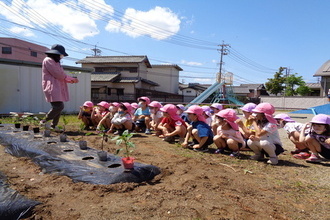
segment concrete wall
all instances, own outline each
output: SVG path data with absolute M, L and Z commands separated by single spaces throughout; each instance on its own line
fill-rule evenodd
M 41 64 L 35 65 L 25 65 L 21 63 L 16 65 L 0 63 L 0 78 L 1 76 L 0 85 L 0 113 L 19 112 L 31 112 L 35 113 L 40 112 L 48 112 L 51 106 L 48 102 L 45 101 L 41 83 Z M 82 73 L 78 75 L 79 83 L 77 84 L 68 84 L 70 97 L 70 101 L 66 103 L 64 111 L 69 112 L 75 112 L 79 111 L 79 107 L 87 100 L 90 100 L 91 96 L 91 81 L 90 72 L 84 72 L 78 68 L 70 69 L 65 68 L 67 74 L 71 71 L 82 71 Z
M 268 102 L 272 104 L 275 108 L 286 108 L 299 109 L 303 109 L 312 107 L 320 105 L 328 104 L 328 98 L 318 97 L 310 97 L 312 96 L 306 97 L 279 97 L 265 96 L 261 96 L 261 102 Z

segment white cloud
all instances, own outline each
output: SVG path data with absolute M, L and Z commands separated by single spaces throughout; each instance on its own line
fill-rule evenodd
M 203 64 L 199 62 L 189 61 L 182 60 L 181 63 L 183 64 L 195 66 L 202 66 Z
M 27 37 L 35 36 L 35 34 L 33 32 L 28 29 L 20 27 L 13 27 L 9 29 L 12 33 L 19 34 L 20 34 Z
M 106 30 L 110 32 L 114 32 L 116 33 L 120 32 L 120 28 L 121 24 L 119 21 L 111 20 L 110 20 L 105 28 Z
M 180 24 L 181 22 L 177 15 L 168 8 L 164 8 L 157 6 L 155 8 L 148 11 L 139 11 L 132 8 L 128 8 L 125 12 L 125 14 L 120 22 L 118 21 L 110 20 L 107 26 L 106 25 L 106 30 L 110 32 L 116 32 L 120 31 L 132 37 L 137 37 L 145 35 L 149 36 L 152 38 L 160 40 L 166 39 L 176 34 L 180 29 Z
M 91 17 L 98 20 L 102 19 L 105 16 L 113 15 L 114 11 L 114 8 L 111 6 L 106 4 L 104 0 L 78 0 L 78 4 L 82 5 L 86 10 L 90 10 L 90 17 Z
M 44 28 L 49 32 L 61 35 L 60 30 L 64 32 L 69 34 L 76 39 L 81 40 L 87 37 L 93 36 L 99 33 L 95 22 L 86 11 L 92 13 L 92 10 L 87 10 L 86 8 L 83 10 L 77 10 L 78 7 L 77 2 L 68 2 L 56 4 L 49 0 L 29 0 L 25 1 L 21 0 L 13 0 L 10 6 L 0 2 L 0 14 L 4 16 L 7 20 L 27 26 L 36 28 L 37 29 Z M 98 4 L 102 4 L 102 9 L 98 9 L 97 12 L 93 9 L 95 13 L 100 13 L 102 16 L 108 9 L 109 14 L 113 13 L 112 7 L 106 7 L 105 3 L 101 0 L 93 0 L 95 5 Z M 91 4 L 91 0 L 89 0 L 84 4 L 87 8 L 87 3 Z M 56 29 L 56 26 L 61 29 L 59 30 Z

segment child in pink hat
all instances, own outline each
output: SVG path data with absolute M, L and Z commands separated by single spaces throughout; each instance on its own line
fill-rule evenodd
M 291 151 L 291 155 L 292 154 L 294 158 L 301 159 L 305 159 L 309 157 L 310 156 L 309 151 L 307 147 L 307 145 L 304 141 L 300 142 L 299 140 L 300 134 L 302 130 L 304 124 L 297 122 L 296 122 L 288 115 L 284 113 L 280 113 L 282 114 L 278 114 L 274 117 L 276 120 L 279 128 L 283 128 L 286 132 L 290 141 L 295 145 L 296 149 L 293 151 Z M 308 128 L 305 132 L 305 136 L 308 134 L 309 130 Z
M 186 134 L 187 130 L 185 122 L 183 121 L 177 113 L 177 108 L 175 105 L 171 104 L 167 104 L 161 108 L 160 109 L 163 113 L 163 118 L 158 127 L 162 132 L 164 134 L 159 136 L 160 137 L 164 137 L 164 139 L 163 140 L 171 143 L 175 141 L 175 137 L 177 134 L 182 142 Z
M 109 133 L 114 132 L 112 131 L 116 130 L 118 131 L 114 134 L 118 134 L 120 135 L 126 130 L 132 131 L 133 129 L 133 123 L 131 113 L 132 108 L 130 104 L 126 102 L 122 103 L 121 102 L 118 106 L 118 110 L 115 114 L 111 120 L 111 126 L 109 131 L 107 132 Z
M 238 157 L 240 148 L 244 147 L 245 143 L 245 142 L 240 132 L 239 133 L 239 128 L 235 121 L 238 119 L 235 110 L 231 109 L 228 109 L 230 108 L 219 111 L 216 115 L 216 119 L 218 124 L 217 133 L 214 138 L 214 142 L 218 149 L 214 152 L 217 153 L 223 153 L 225 149 L 233 152 L 229 155 L 233 157 Z
M 266 163 L 274 165 L 278 164 L 278 159 L 277 155 L 285 151 L 283 150 L 277 127 L 277 123 L 273 116 L 275 109 L 270 103 L 260 103 L 251 111 L 254 113 L 251 118 L 253 126 L 255 130 L 255 134 L 250 136 L 247 142 L 248 146 L 252 149 L 255 155 L 251 156 L 251 159 L 256 160 L 262 160 L 265 154 L 269 155 L 269 159 Z
M 97 129 L 99 130 L 103 125 L 103 128 L 108 129 L 109 129 L 111 124 L 110 125 L 110 120 L 104 120 L 105 116 L 109 113 L 109 109 L 110 105 L 109 103 L 105 101 L 102 101 L 98 103 L 96 107 L 93 108 L 93 111 L 91 116 L 93 123 L 97 125 Z
M 150 99 L 147 97 L 139 97 L 138 100 L 139 104 L 138 102 L 139 107 L 135 112 L 133 118 L 133 120 L 135 124 L 135 129 L 137 132 L 142 131 L 144 130 L 146 134 L 150 134 L 151 132 L 150 127 L 150 123 L 146 123 L 145 120 L 146 117 L 150 117 L 150 113 L 148 105 L 150 104 Z
M 245 139 L 248 139 L 249 136 L 255 133 L 255 130 L 253 129 L 251 117 L 253 109 L 257 106 L 255 103 L 248 103 L 243 106 L 243 107 L 239 108 L 242 110 L 244 119 L 245 119 L 244 121 L 241 119 L 239 119 L 235 122 L 237 123 L 239 127 L 241 132 Z
M 93 110 L 94 105 L 93 102 L 89 101 L 87 101 L 82 105 L 84 106 L 80 106 L 80 110 L 78 115 L 78 119 L 82 121 L 84 124 L 84 130 L 90 130 L 90 126 L 94 127 L 95 126 L 92 121 L 91 117 Z
M 208 150 L 208 146 L 212 144 L 213 142 L 213 133 L 210 126 L 206 123 L 203 114 L 204 111 L 203 108 L 197 105 L 192 105 L 184 112 L 188 114 L 188 118 L 191 123 L 188 127 L 187 130 L 187 134 L 183 143 L 182 144 L 183 147 L 188 147 L 188 142 L 191 137 L 193 139 L 193 143 L 192 147 L 194 150 L 201 151 L 206 151 Z
M 320 155 L 326 159 L 330 159 L 330 117 L 327 115 L 323 114 L 319 114 L 314 116 L 310 122 L 305 124 L 303 127 L 302 131 L 300 134 L 300 141 L 305 141 L 308 147 L 312 153 L 310 157 L 306 159 L 307 162 L 314 163 L 318 163 L 322 161 Z M 305 138 L 304 134 L 305 132 L 308 128 L 309 125 L 311 127 L 310 132 Z
M 211 111 L 212 111 L 210 107 L 205 105 L 206 106 L 201 106 L 201 107 L 203 110 L 203 116 L 205 117 L 205 121 L 210 127 L 212 124 L 212 115 Z
M 161 110 L 160 112 L 160 108 L 163 107 L 158 101 L 152 101 L 149 105 L 150 117 L 146 117 L 145 120 L 146 123 L 150 124 L 150 128 L 156 132 L 156 133 L 152 135 L 157 136 L 158 136 L 161 134 L 161 130 L 159 128 L 158 130 L 158 125 L 159 125 L 163 117 L 163 114 Z
M 219 125 L 217 124 L 216 115 L 220 110 L 223 110 L 223 108 L 222 104 L 218 103 L 214 103 L 210 105 L 211 113 L 212 117 L 211 115 L 212 122 L 211 126 L 214 136 L 217 132 L 217 128 Z

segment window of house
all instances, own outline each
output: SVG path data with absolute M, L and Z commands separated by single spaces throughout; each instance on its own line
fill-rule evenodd
M 186 93 L 192 93 L 192 91 L 190 90 L 186 90 Z
M 2 54 L 12 54 L 12 48 L 10 47 L 2 47 Z
M 117 89 L 117 95 L 124 95 L 124 89 Z
M 92 98 L 98 98 L 99 96 L 99 89 L 97 88 L 92 88 L 91 90 L 91 94 Z
M 111 88 L 108 88 L 107 91 L 107 95 L 111 95 Z
M 30 54 L 32 57 L 37 57 L 37 52 L 33 51 L 31 51 Z

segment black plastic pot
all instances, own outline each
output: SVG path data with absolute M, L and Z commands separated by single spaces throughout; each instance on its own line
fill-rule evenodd
M 87 150 L 87 141 L 82 140 L 80 141 L 79 142 L 79 146 L 81 150 Z
M 67 135 L 65 134 L 60 134 L 60 142 L 66 142 L 67 140 Z
M 51 135 L 51 131 L 49 130 L 45 130 L 44 133 L 44 137 L 50 137 Z
M 107 152 L 105 151 L 100 151 L 97 153 L 100 161 L 107 161 Z
M 15 128 L 19 129 L 21 125 L 20 123 L 15 123 Z
M 33 127 L 33 132 L 35 133 L 39 133 L 40 132 L 40 128 L 39 127 L 35 127 L 34 129 Z
M 29 129 L 29 125 L 24 125 L 23 127 L 23 131 L 28 131 Z

